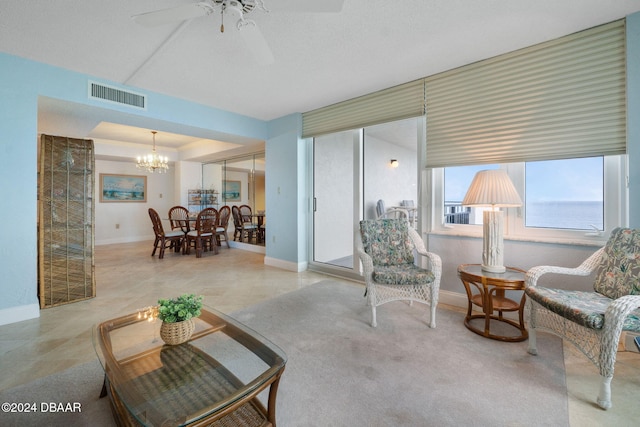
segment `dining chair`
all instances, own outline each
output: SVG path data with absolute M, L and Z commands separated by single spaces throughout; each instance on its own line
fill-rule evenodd
M 376 212 L 377 218 L 383 218 L 386 212 L 386 209 L 384 200 L 380 199 L 379 199 L 376 204 Z
M 221 247 L 221 239 L 223 238 L 226 243 L 228 248 L 230 248 L 228 235 L 227 231 L 229 219 L 231 215 L 231 208 L 226 205 L 220 208 L 218 212 L 218 223 L 216 229 L 216 244 Z
M 151 219 L 155 236 L 154 247 L 151 256 L 155 256 L 156 250 L 159 250 L 159 259 L 163 259 L 166 247 L 174 248 L 177 253 L 182 246 L 186 235 L 180 230 L 174 230 L 166 232 L 164 231 L 161 219 L 158 213 L 153 208 L 149 208 L 148 212 Z
M 243 223 L 243 228 L 248 231 L 247 235 L 250 242 L 250 236 L 254 237 L 256 244 L 262 240 L 262 235 L 260 227 L 254 220 L 252 209 L 250 206 L 245 204 L 239 207 Z M 251 230 L 253 232 L 248 232 Z
M 257 233 L 257 225 L 249 221 L 249 222 L 244 221 L 244 218 L 241 212 L 240 207 L 234 205 L 232 208 L 232 213 L 234 221 L 234 225 L 235 229 L 234 234 L 234 240 L 238 240 L 242 243 L 246 237 L 248 243 Z
M 263 218 L 261 225 L 260 223 L 258 226 L 258 230 L 260 241 L 265 242 L 266 242 L 266 221 L 265 223 Z
M 178 205 L 173 207 L 169 209 L 168 214 L 169 219 L 172 230 L 176 230 L 178 229 L 182 230 L 185 235 L 190 230 L 189 223 L 189 213 L 187 208 Z
M 248 223 L 253 223 L 252 208 L 248 205 L 244 204 L 246 205 L 241 205 L 239 206 L 240 212 L 242 219 L 243 222 Z
M 415 204 L 414 200 L 410 200 L 406 199 L 401 202 L 401 206 L 404 207 L 408 208 L 407 211 L 408 219 L 411 226 L 415 229 L 417 224 L 417 211 L 415 208 Z
M 196 251 L 196 257 L 200 258 L 203 252 L 210 248 L 215 254 L 218 254 L 218 248 L 215 242 L 216 227 L 218 223 L 218 211 L 214 208 L 206 208 L 198 213 L 195 225 L 195 229 L 188 232 L 186 236 L 185 253 L 189 255 L 191 246 L 194 246 Z

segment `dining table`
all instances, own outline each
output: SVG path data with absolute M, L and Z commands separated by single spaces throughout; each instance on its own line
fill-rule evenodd
M 251 215 L 253 216 L 251 217 L 256 218 L 256 222 L 259 228 L 264 224 L 264 220 L 266 216 L 266 213 L 262 212 L 264 213 L 255 213 Z

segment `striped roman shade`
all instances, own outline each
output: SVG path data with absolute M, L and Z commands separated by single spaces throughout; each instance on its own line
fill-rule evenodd
M 626 153 L 625 42 L 625 21 L 621 20 L 429 77 L 425 79 L 427 126 L 427 167 L 434 167 L 557 159 Z
M 311 111 L 303 114 L 302 138 L 314 137 L 326 134 L 364 127 L 408 118 L 422 116 L 424 112 L 424 80 L 420 79 L 356 98 Z

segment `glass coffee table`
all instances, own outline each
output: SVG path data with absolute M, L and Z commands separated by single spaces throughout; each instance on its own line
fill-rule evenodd
M 93 336 L 94 346 L 105 373 L 102 396 L 109 396 L 113 414 L 118 425 L 131 426 L 210 426 L 276 426 L 275 410 L 278 385 L 287 360 L 284 352 L 261 335 L 230 317 L 211 308 L 204 308 L 200 317 L 195 320 L 196 329 L 188 342 L 178 345 L 168 346 L 161 340 L 159 332 L 161 321 L 153 317 L 154 308 L 147 308 L 131 314 L 97 324 Z M 258 395 L 268 393 L 266 409 Z

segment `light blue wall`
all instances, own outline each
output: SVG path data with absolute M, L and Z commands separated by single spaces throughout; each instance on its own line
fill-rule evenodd
M 307 255 L 307 223 L 309 211 L 308 203 L 309 197 L 306 183 L 307 175 L 307 157 L 306 144 L 300 139 L 301 131 L 301 114 L 294 114 L 269 122 L 269 136 L 266 142 L 266 182 L 265 186 L 266 198 L 266 209 L 268 213 L 266 254 L 268 263 L 279 264 L 271 262 L 276 259 L 290 264 L 281 266 L 300 271 L 306 269 Z
M 88 80 L 119 86 L 113 83 L 59 68 L 0 53 L 0 183 L 0 222 L 5 225 L 0 250 L 0 325 L 38 316 L 37 281 L 37 174 L 37 117 L 38 97 L 42 96 L 127 113 L 134 124 L 136 118 L 159 120 L 263 140 L 267 138 L 267 122 L 155 93 L 132 88 L 131 90 L 147 94 L 147 111 L 132 111 L 128 107 L 115 104 L 106 106 L 102 103 L 88 99 Z M 296 193 L 289 193 L 293 199 Z
M 627 133 L 629 176 L 629 198 L 630 226 L 634 228 L 640 228 L 640 166 L 640 122 L 640 12 L 627 17 L 626 27 L 627 33 Z
M 10 307 L 25 307 L 3 313 L 6 318 L 4 324 L 38 315 L 37 286 L 37 242 L 36 217 L 37 179 L 36 154 L 37 95 L 31 85 L 26 85 L 25 81 L 36 80 L 32 73 L 21 72 L 23 61 L 12 60 L 8 65 L 0 58 L 0 221 L 4 224 L 0 248 L 0 309 Z

